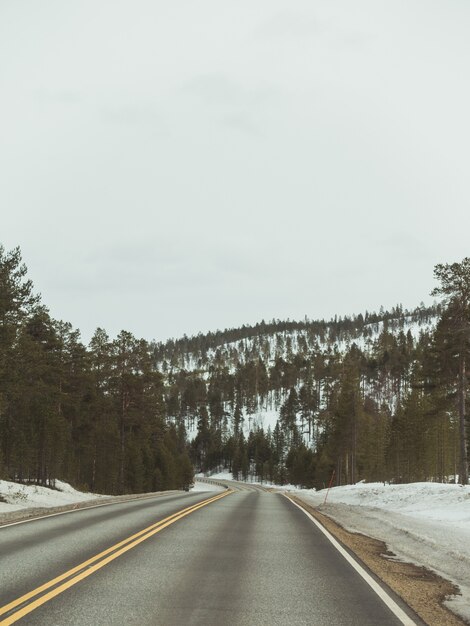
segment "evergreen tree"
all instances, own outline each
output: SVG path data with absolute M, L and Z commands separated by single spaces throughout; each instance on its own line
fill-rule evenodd
M 449 309 L 448 322 L 448 328 L 452 343 L 455 347 L 458 364 L 458 402 L 460 447 L 460 462 L 459 471 L 461 484 L 468 484 L 469 473 L 468 466 L 467 443 L 466 410 L 466 400 L 468 384 L 467 371 L 467 364 L 470 345 L 470 258 L 466 256 L 461 263 L 443 264 L 436 265 L 434 271 L 435 277 L 441 284 L 433 290 L 432 295 L 442 295 Z

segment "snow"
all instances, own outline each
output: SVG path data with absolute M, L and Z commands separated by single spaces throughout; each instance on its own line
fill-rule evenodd
M 29 508 L 39 508 L 58 507 L 96 499 L 105 497 L 97 494 L 80 492 L 67 483 L 56 480 L 56 489 L 52 489 L 35 485 L 28 485 L 2 480 L 0 480 L 0 514 L 2 514 Z M 215 484 L 201 481 L 196 479 L 194 486 L 191 488 L 191 492 L 208 491 L 223 491 L 225 487 Z
M 248 413 L 246 407 L 241 408 L 244 421 L 243 430 L 245 436 L 247 439 L 250 433 L 251 432 L 261 427 L 266 433 L 268 429 L 274 430 L 276 423 L 279 419 L 279 410 L 274 408 L 269 408 L 273 403 L 271 399 L 272 393 L 271 391 L 268 395 L 268 401 L 253 414 Z
M 0 480 L 0 513 L 6 513 L 28 508 L 41 508 L 62 506 L 94 499 L 102 497 L 96 494 L 84 493 L 76 490 L 68 484 L 56 479 L 56 489 L 52 489 L 36 485 L 28 485 L 2 480 Z
M 400 485 L 391 485 L 380 483 L 360 483 L 352 486 L 333 487 L 329 492 L 326 505 L 324 504 L 327 490 L 297 490 L 297 495 L 313 506 L 319 506 L 321 511 L 334 519 L 348 530 L 365 534 L 385 542 L 388 548 L 400 559 L 427 567 L 459 586 L 462 595 L 448 600 L 449 608 L 470 621 L 470 486 L 430 483 L 416 483 Z
M 207 477 L 211 480 L 232 481 L 233 481 L 233 476 L 231 472 L 225 471 L 215 473 L 211 473 L 210 478 L 209 476 Z M 203 476 L 203 474 L 200 474 L 196 476 L 197 479 L 197 476 Z
M 269 481 L 265 481 L 261 482 L 250 478 L 249 480 L 245 481 L 241 479 L 235 482 L 245 482 L 248 484 L 258 485 L 264 487 L 272 489 L 276 489 L 282 491 L 290 491 L 306 493 L 304 490 L 299 490 L 296 486 L 288 484 L 289 485 L 280 485 L 273 483 Z M 225 471 L 219 471 L 221 472 L 214 473 L 210 475 L 210 480 L 233 481 L 233 476 L 231 472 Z
M 192 492 L 201 492 L 216 491 L 221 492 L 219 491 L 224 491 L 224 487 L 220 485 L 208 482 L 201 481 L 196 479 L 194 485 L 190 490 Z

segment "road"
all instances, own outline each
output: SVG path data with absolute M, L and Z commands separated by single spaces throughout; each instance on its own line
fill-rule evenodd
M 233 484 L 233 492 L 187 493 L 164 495 L 82 510 L 0 528 L 0 625 L 15 623 L 52 626 L 85 625 L 96 626 L 119 625 L 243 625 L 394 626 L 414 622 L 396 616 L 304 513 L 282 495 Z

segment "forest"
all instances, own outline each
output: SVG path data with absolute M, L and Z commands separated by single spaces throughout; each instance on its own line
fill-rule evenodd
M 409 311 L 398 305 L 390 311 L 369 312 L 330 320 L 275 321 L 157 343 L 139 339 L 124 330 L 113 340 L 99 327 L 87 346 L 69 322 L 55 320 L 34 290 L 18 248 L 8 251 L 0 246 L 0 478 L 52 486 L 60 478 L 81 489 L 110 494 L 146 492 L 182 488 L 191 483 L 195 472 L 230 471 L 234 478 L 321 488 L 329 483 L 441 481 L 468 483 L 467 361 L 470 348 L 470 259 L 433 268 L 438 285 L 431 295 L 441 298 L 438 304 Z

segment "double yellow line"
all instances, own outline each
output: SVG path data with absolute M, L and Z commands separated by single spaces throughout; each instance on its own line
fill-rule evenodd
M 233 490 L 229 490 L 194 505 L 181 510 L 110 547 L 57 577 L 16 599 L 0 608 L 0 617 L 17 609 L 14 613 L 0 620 L 0 626 L 6 626 L 14 623 L 37 608 L 103 567 L 120 556 L 175 522 L 208 505 L 230 494 Z

